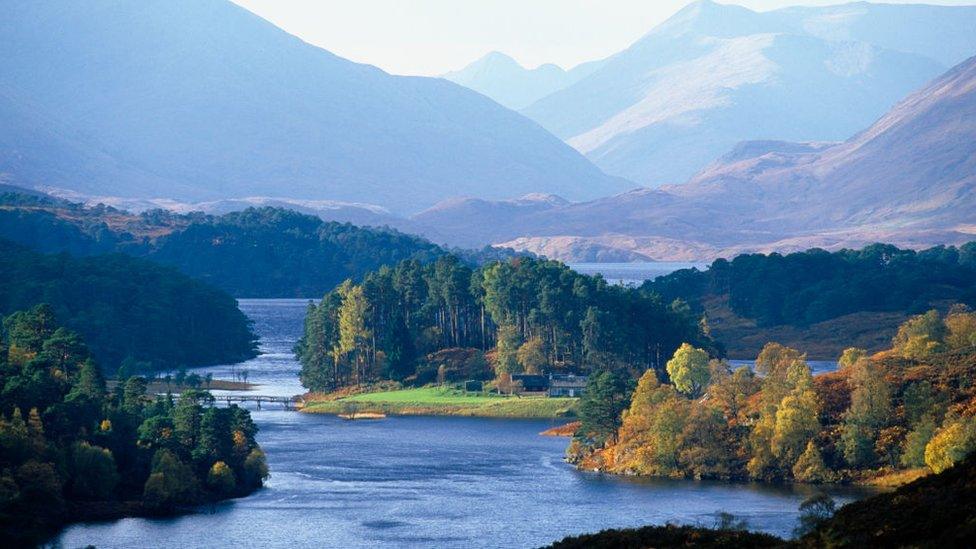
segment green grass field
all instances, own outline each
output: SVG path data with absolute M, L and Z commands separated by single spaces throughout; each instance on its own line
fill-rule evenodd
M 381 412 L 391 415 L 440 415 L 527 418 L 575 417 L 578 398 L 523 397 L 467 393 L 455 389 L 439 387 L 423 387 L 391 391 L 364 393 L 336 400 L 312 401 L 303 408 L 304 412 L 334 414 L 356 412 Z

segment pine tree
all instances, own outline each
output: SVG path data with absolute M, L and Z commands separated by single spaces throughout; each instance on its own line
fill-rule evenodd
M 586 390 L 580 404 L 580 416 L 581 426 L 579 432 L 593 440 L 596 445 L 602 445 L 608 441 L 616 441 L 622 413 L 629 406 L 627 381 L 623 374 L 612 371 L 604 371 L 590 376 L 587 385 Z
M 30 409 L 26 425 L 32 453 L 35 458 L 42 458 L 46 455 L 48 447 L 47 441 L 44 434 L 44 425 L 37 408 L 35 407 Z
M 83 364 L 70 394 L 83 395 L 93 400 L 99 401 L 104 398 L 106 391 L 105 381 L 100 370 L 94 362 L 89 357 Z

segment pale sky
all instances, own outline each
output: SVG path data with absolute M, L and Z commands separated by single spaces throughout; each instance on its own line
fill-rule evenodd
M 688 0 L 265 0 L 232 0 L 242 6 L 306 41 L 354 61 L 372 64 L 394 74 L 438 75 L 461 67 L 490 51 L 503 51 L 530 68 L 549 61 L 568 69 L 582 62 L 605 57 L 623 49 L 685 5 Z M 722 3 L 735 3 L 759 11 L 794 5 L 826 5 L 840 3 L 836 0 L 737 0 Z M 971 5 L 975 0 L 931 0 L 923 3 L 951 5 Z M 888 3 L 913 3 L 913 0 L 893 0 Z

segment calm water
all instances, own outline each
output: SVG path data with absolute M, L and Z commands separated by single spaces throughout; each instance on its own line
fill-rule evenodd
M 822 373 L 832 372 L 838 369 L 838 361 L 825 361 L 807 360 L 806 362 L 811 371 L 814 375 Z M 730 366 L 734 369 L 741 366 L 749 366 L 750 368 L 754 367 L 755 360 L 750 360 L 730 359 L 728 362 Z
M 252 412 L 260 427 L 259 441 L 267 453 L 273 475 L 266 488 L 251 496 L 193 515 L 166 520 L 132 519 L 70 527 L 56 540 L 61 547 L 79 547 L 91 544 L 100 547 L 299 547 L 311 545 L 345 547 L 535 547 L 569 535 L 609 528 L 673 522 L 712 525 L 718 512 L 727 511 L 747 520 L 752 528 L 787 536 L 795 524 L 797 506 L 818 488 L 662 480 L 640 480 L 579 472 L 561 461 L 567 439 L 538 436 L 551 422 L 542 421 L 420 417 L 391 418 L 375 422 L 347 422 L 328 416 L 308 415 L 266 407 Z M 298 367 L 289 352 L 301 329 L 305 300 L 242 300 L 241 308 L 253 319 L 261 340 L 262 356 L 233 368 L 248 368 L 250 381 L 262 383 L 261 393 L 294 394 L 301 391 L 295 378 Z M 857 496 L 857 491 L 836 489 L 831 492 L 840 503 Z M 232 366 L 210 369 L 223 376 Z
M 592 275 L 601 274 L 609 282 L 613 284 L 622 284 L 630 286 L 638 286 L 646 280 L 652 280 L 658 276 L 662 276 L 681 269 L 697 268 L 702 270 L 708 267 L 709 263 L 683 262 L 631 262 L 629 263 L 572 263 L 567 265 L 581 274 Z

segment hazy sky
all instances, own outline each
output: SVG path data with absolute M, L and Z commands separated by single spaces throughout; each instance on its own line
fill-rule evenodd
M 582 62 L 607 56 L 624 48 L 685 5 L 688 0 L 280 0 L 233 0 L 241 5 L 305 40 L 354 61 L 369 63 L 396 74 L 436 75 L 461 67 L 491 50 L 503 51 L 530 68 L 550 61 L 567 68 Z M 837 0 L 739 0 L 722 3 L 735 3 L 757 10 L 767 10 L 792 5 L 819 5 L 838 4 Z M 973 4 L 974 0 L 921 1 L 932 4 L 963 5 Z M 912 3 L 912 0 L 893 0 L 889 3 Z

